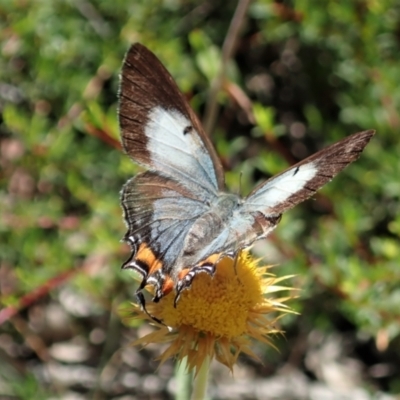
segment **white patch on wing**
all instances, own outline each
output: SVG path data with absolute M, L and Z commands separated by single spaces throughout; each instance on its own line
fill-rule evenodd
M 311 179 L 316 176 L 318 170 L 313 162 L 312 162 L 293 168 L 278 176 L 267 183 L 251 196 L 246 203 L 253 206 L 261 207 L 265 210 L 283 202 L 297 192 L 302 190 Z
M 159 170 L 174 177 L 178 176 L 185 181 L 191 181 L 193 185 L 197 185 L 210 191 L 215 192 L 218 186 L 213 164 L 211 159 L 199 135 L 194 129 L 190 120 L 189 120 L 176 110 L 167 110 L 161 107 L 156 107 L 149 113 L 149 121 L 145 129 L 145 133 L 148 140 L 148 149 L 151 155 L 151 161 Z M 185 134 L 184 129 L 190 126 L 192 130 Z

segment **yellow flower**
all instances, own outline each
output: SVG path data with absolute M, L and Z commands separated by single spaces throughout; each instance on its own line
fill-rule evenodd
M 275 326 L 276 321 L 284 314 L 292 311 L 283 303 L 292 297 L 274 298 L 272 294 L 282 290 L 290 290 L 290 288 L 276 285 L 289 276 L 278 278 L 267 272 L 270 267 L 257 267 L 257 260 L 252 259 L 247 251 L 241 251 L 236 260 L 226 257 L 217 264 L 214 278 L 205 273 L 198 274 L 193 281 L 190 289 L 183 291 L 176 307 L 174 307 L 175 292 L 171 292 L 157 303 L 147 303 L 147 309 L 150 314 L 164 322 L 166 326 L 158 326 L 157 330 L 137 340 L 134 344 L 147 345 L 151 343 L 171 343 L 160 357 L 162 363 L 172 355 L 181 360 L 187 357 L 188 370 L 196 369 L 196 373 L 207 358 L 216 359 L 232 370 L 233 366 L 241 352 L 257 358 L 250 348 L 252 338 L 270 345 L 269 335 L 281 332 Z M 150 319 L 138 305 L 134 305 L 137 318 Z

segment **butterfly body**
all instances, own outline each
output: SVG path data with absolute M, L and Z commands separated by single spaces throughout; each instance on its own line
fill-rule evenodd
M 177 300 L 182 290 L 190 287 L 192 281 L 198 273 L 214 273 L 216 263 L 224 256 L 234 256 L 238 251 L 267 236 L 277 225 L 283 212 L 312 196 L 316 190 L 329 181 L 346 166 L 357 158 L 375 132 L 367 131 L 352 135 L 318 152 L 258 186 L 245 198 L 226 192 L 222 166 L 209 139 L 203 130 L 197 118 L 170 75 L 153 53 L 140 44 L 134 44 L 128 52 L 122 68 L 120 92 L 119 115 L 123 149 L 134 161 L 148 169 L 127 182 L 122 190 L 121 199 L 128 230 L 124 238 L 132 247 L 131 257 L 125 262 L 124 267 L 133 269 L 141 274 L 143 279 L 137 294 L 144 309 L 145 305 L 142 289 L 149 284 L 155 287 L 154 301 L 158 301 L 170 291 L 175 290 Z

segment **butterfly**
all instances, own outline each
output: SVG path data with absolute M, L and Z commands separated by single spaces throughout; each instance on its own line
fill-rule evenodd
M 146 312 L 143 290 L 146 285 L 154 286 L 154 303 L 175 289 L 175 306 L 182 291 L 189 288 L 197 274 L 206 273 L 213 275 L 218 261 L 225 256 L 235 257 L 239 250 L 250 246 L 257 240 L 264 238 L 276 227 L 281 218 L 282 213 L 307 199 L 349 164 L 357 159 L 375 132 L 370 130 L 354 134 L 318 152 L 259 185 L 245 198 L 225 192 L 224 172 L 215 150 L 194 112 L 169 73 L 155 55 L 141 44 L 134 44 L 127 53 L 122 68 L 119 95 L 119 121 L 124 151 L 138 164 L 147 170 L 138 174 L 124 185 L 121 194 L 121 200 L 127 231 L 124 240 L 132 247 L 132 253 L 122 268 L 130 268 L 141 274 L 142 280 L 136 292 L 140 304 Z

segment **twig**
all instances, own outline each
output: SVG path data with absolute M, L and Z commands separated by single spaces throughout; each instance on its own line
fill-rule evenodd
M 29 293 L 21 297 L 18 302 L 15 306 L 9 306 L 1 310 L 0 311 L 0 325 L 1 325 L 8 320 L 17 314 L 23 309 L 30 306 L 41 298 L 48 294 L 52 290 L 70 279 L 74 275 L 80 270 L 78 269 L 73 269 L 63 272 L 56 276 L 50 279 L 40 286 L 36 288 Z
M 206 107 L 205 115 L 203 121 L 205 130 L 209 135 L 214 127 L 219 108 L 219 105 L 217 100 L 217 96 L 222 86 L 226 72 L 227 64 L 232 57 L 239 37 L 240 32 L 244 22 L 249 5 L 252 0 L 239 0 L 222 48 L 222 58 L 219 73 L 213 81 L 210 90 Z

